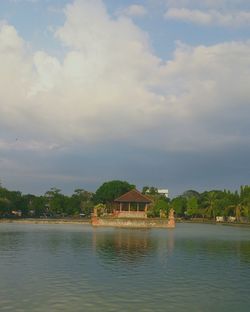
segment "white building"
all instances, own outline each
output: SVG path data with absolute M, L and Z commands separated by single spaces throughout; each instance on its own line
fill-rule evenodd
M 164 195 L 167 199 L 169 197 L 169 193 L 168 189 L 158 189 L 158 194 Z
M 216 222 L 224 222 L 225 220 L 224 216 L 216 216 Z

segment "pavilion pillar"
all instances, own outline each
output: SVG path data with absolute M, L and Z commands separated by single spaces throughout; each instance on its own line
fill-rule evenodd
M 122 210 L 122 203 L 120 201 L 120 213 Z
M 131 209 L 130 201 L 129 204 L 129 213 Z
M 137 203 L 137 213 L 139 210 L 139 203 Z
M 148 204 L 146 202 L 145 207 L 145 211 L 144 209 L 145 213 L 145 218 L 147 218 L 147 216 Z

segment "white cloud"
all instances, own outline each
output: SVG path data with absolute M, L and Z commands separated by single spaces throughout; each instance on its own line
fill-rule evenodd
M 61 140 L 69 140 L 77 138 L 91 141 L 97 139 L 101 136 L 108 137 L 126 136 L 133 132 L 133 128 L 144 128 L 151 124 L 151 116 L 157 113 L 157 108 L 152 106 L 153 101 L 157 102 L 158 95 L 150 91 L 150 86 L 154 84 L 154 73 L 160 60 L 151 53 L 147 36 L 129 19 L 121 17 L 116 20 L 111 19 L 108 15 L 102 1 L 95 0 L 91 1 L 76 1 L 65 9 L 66 20 L 65 25 L 58 30 L 56 35 L 69 50 L 62 63 L 44 52 L 38 51 L 31 55 L 25 50 L 25 44 L 12 26 L 4 25 L 1 29 L 1 42 L 0 51 L 1 75 L 0 79 L 1 101 L 0 111 L 2 124 L 15 129 L 29 132 L 32 127 L 32 135 L 52 135 Z
M 222 12 L 214 10 L 203 11 L 201 10 L 192 10 L 184 8 L 178 9 L 180 8 L 169 8 L 165 14 L 165 18 L 170 19 L 180 20 L 194 23 L 198 24 L 209 25 L 232 26 L 246 26 L 250 24 L 250 11 L 226 12 Z
M 247 86 L 250 80 L 250 75 L 248 71 L 250 64 L 250 42 L 244 43 L 236 42 L 220 44 L 208 47 L 204 46 L 192 47 L 181 45 L 177 48 L 174 59 L 168 63 L 164 70 L 165 80 L 170 92 L 170 95 L 168 103 L 171 108 L 171 116 L 173 120 L 170 119 L 172 133 L 175 138 L 172 143 L 175 148 L 182 148 L 213 147 L 219 148 L 229 144 L 245 143 L 249 141 L 247 121 L 244 117 L 250 113 L 250 107 L 248 104 L 250 100 L 250 93 Z
M 8 0 L 9 2 L 14 3 L 26 3 L 24 2 L 31 3 L 36 3 L 40 0 Z
M 212 21 L 212 19 L 210 15 L 199 10 L 191 10 L 183 8 L 182 9 L 172 8 L 167 11 L 165 15 L 165 18 L 170 19 L 174 19 L 181 20 L 198 23 L 203 24 L 210 24 Z
M 167 7 L 170 8 L 174 7 L 175 8 L 181 8 L 202 9 L 216 9 L 227 10 L 238 9 L 244 7 L 248 7 L 249 5 L 248 1 L 244 0 L 192 0 L 163 0 Z
M 60 148 L 59 144 L 53 143 L 48 143 L 48 141 L 42 142 L 43 141 L 28 140 L 24 140 L 17 138 L 16 139 L 8 140 L 0 139 L 0 151 L 6 151 L 10 150 L 23 151 L 23 150 L 30 151 L 34 151 L 39 152 L 43 151 L 54 150 Z
M 28 50 L 25 42 L 18 34 L 14 27 L 6 24 L 0 26 L 0 129 L 26 138 L 26 149 L 33 148 L 37 142 L 39 150 L 46 149 L 46 144 L 53 147 L 54 142 L 60 144 L 66 142 L 88 142 L 92 144 L 102 141 L 129 139 L 137 144 L 155 145 L 168 149 L 190 149 L 200 147 L 216 147 L 239 142 L 249 142 L 249 135 L 245 136 L 248 123 L 244 118 L 250 114 L 249 102 L 250 98 L 249 86 L 250 42 L 236 42 L 207 46 L 190 47 L 179 44 L 175 52 L 174 58 L 166 63 L 155 56 L 151 49 L 147 35 L 127 17 L 113 19 L 109 16 L 101 0 L 86 1 L 81 0 L 67 6 L 65 10 L 65 24 L 57 30 L 56 37 L 66 46 L 68 51 L 62 61 L 42 51 L 32 53 Z M 2 141 L 2 148 L 6 147 L 6 141 Z
M 134 4 L 118 12 L 120 14 L 122 14 L 133 17 L 135 16 L 136 17 L 145 16 L 147 13 L 147 11 L 145 7 L 141 5 L 135 4 Z

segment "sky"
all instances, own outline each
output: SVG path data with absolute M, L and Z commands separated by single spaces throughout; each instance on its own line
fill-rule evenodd
M 250 166 L 250 1 L 246 0 L 28 0 L 0 0 L 0 180 L 3 186 L 26 193 L 43 194 L 52 187 L 56 187 L 66 194 L 70 194 L 78 187 L 94 192 L 103 182 L 116 179 L 129 181 L 140 189 L 146 185 L 169 189 L 170 198 L 190 189 L 201 191 L 215 189 L 237 189 L 242 185 L 249 184 Z

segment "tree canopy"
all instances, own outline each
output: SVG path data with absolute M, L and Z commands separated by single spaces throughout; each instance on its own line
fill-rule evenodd
M 0 217 L 13 217 L 18 210 L 23 217 L 60 216 L 90 216 L 95 205 L 101 204 L 107 208 L 107 212 L 112 211 L 112 203 L 114 199 L 135 188 L 135 185 L 125 181 L 115 180 L 103 183 L 94 194 L 84 189 L 77 189 L 69 196 L 62 194 L 60 189 L 54 187 L 49 190 L 43 195 L 38 196 L 30 194 L 23 194 L 18 191 L 12 191 L 0 185 Z M 188 217 L 186 218 L 199 217 L 213 219 L 217 216 L 235 217 L 238 222 L 244 218 L 250 220 L 250 186 L 241 186 L 239 191 L 219 190 L 215 190 L 205 191 L 200 193 L 194 190 L 189 190 L 180 195 L 173 198 L 171 200 L 157 193 L 155 187 L 144 187 L 143 190 L 152 200 L 152 204 L 148 212 L 148 217 L 158 217 L 168 213 L 169 209 L 173 208 L 177 217 Z
M 105 204 L 113 202 L 115 198 L 116 198 L 135 188 L 135 185 L 129 183 L 125 181 L 115 180 L 107 182 L 106 182 L 101 185 L 97 190 L 94 196 L 94 202 L 97 203 L 101 203 Z

